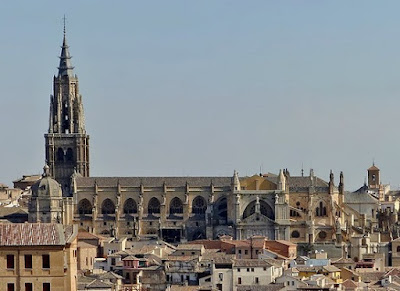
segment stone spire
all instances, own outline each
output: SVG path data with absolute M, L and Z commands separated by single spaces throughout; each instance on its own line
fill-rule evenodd
M 64 18 L 64 26 L 63 43 L 61 48 L 62 48 L 60 57 L 60 61 L 58 69 L 58 77 L 68 76 L 71 77 L 73 76 L 73 70 L 74 68 L 71 63 L 71 58 L 69 51 L 69 47 L 67 44 L 66 37 L 65 20 L 65 16 Z
M 78 174 L 84 177 L 89 177 L 89 137 L 86 133 L 82 96 L 79 92 L 79 81 L 77 76 L 73 72 L 73 68 L 66 38 L 65 27 L 65 17 L 64 20 L 64 29 L 63 42 L 58 70 L 58 75 L 53 77 L 53 93 L 50 97 L 50 106 L 49 127 L 48 132 L 45 136 L 46 145 L 46 156 L 45 160 L 49 167 L 49 174 L 62 185 L 63 192 L 65 196 L 69 196 L 71 188 L 71 176 Z
M 344 176 L 342 171 L 341 170 L 340 175 L 339 187 L 339 192 L 340 194 L 344 194 Z
M 278 190 L 286 191 L 286 178 L 281 168 L 279 173 L 278 180 Z
M 329 183 L 329 190 L 330 194 L 333 194 L 334 186 L 334 175 L 332 171 L 333 170 L 330 170 Z
M 233 190 L 241 190 L 240 182 L 239 178 L 238 173 L 235 169 L 234 171 L 233 180 Z

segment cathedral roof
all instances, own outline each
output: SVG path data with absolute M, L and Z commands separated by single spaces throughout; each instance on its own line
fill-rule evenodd
M 344 196 L 344 202 L 347 203 L 351 204 L 364 203 L 378 203 L 378 199 L 374 198 L 371 194 L 367 193 L 351 192 L 347 192 Z
M 311 180 L 311 176 L 290 176 L 287 178 L 287 182 L 291 190 L 304 188 L 308 188 L 312 186 L 317 187 L 321 187 L 325 188 L 329 187 L 329 183 L 325 181 L 318 177 L 314 176 L 313 175 L 313 180 Z M 271 176 L 267 176 L 266 179 L 276 184 L 278 183 L 278 177 Z
M 185 186 L 187 182 L 187 184 L 192 187 L 200 187 L 213 185 L 218 187 L 225 186 L 230 186 L 232 181 L 232 177 L 76 177 L 76 183 L 78 187 L 94 187 L 95 183 L 100 187 L 117 187 L 118 183 L 123 187 L 138 187 L 142 185 L 146 187 L 162 187 L 164 183 L 168 186 L 173 187 Z

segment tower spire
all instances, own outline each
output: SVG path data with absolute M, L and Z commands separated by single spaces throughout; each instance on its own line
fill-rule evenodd
M 60 61 L 58 69 L 58 77 L 69 76 L 67 77 L 72 77 L 73 75 L 73 70 L 74 68 L 71 63 L 71 58 L 69 51 L 69 46 L 67 45 L 66 36 L 66 18 L 64 14 L 63 21 L 63 43 L 61 47 L 62 48 L 60 57 Z

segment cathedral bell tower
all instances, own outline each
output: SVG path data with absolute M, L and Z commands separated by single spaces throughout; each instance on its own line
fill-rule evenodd
M 66 40 L 65 27 L 64 25 L 64 35 L 58 70 L 58 75 L 53 77 L 53 95 L 50 96 L 50 107 L 49 126 L 48 133 L 45 134 L 45 148 L 46 162 L 49 167 L 50 175 L 61 184 L 63 192 L 63 196 L 69 196 L 70 192 L 71 175 L 75 172 L 84 177 L 89 177 L 89 137 L 86 133 L 82 97 L 79 93 L 78 77 L 72 73 L 74 68 L 71 64 L 71 58 Z

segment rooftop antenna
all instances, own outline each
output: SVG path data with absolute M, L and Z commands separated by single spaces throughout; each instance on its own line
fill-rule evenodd
M 304 169 L 303 164 L 302 162 L 301 174 L 302 178 L 304 175 Z
M 375 159 L 373 157 L 373 166 L 375 166 Z

